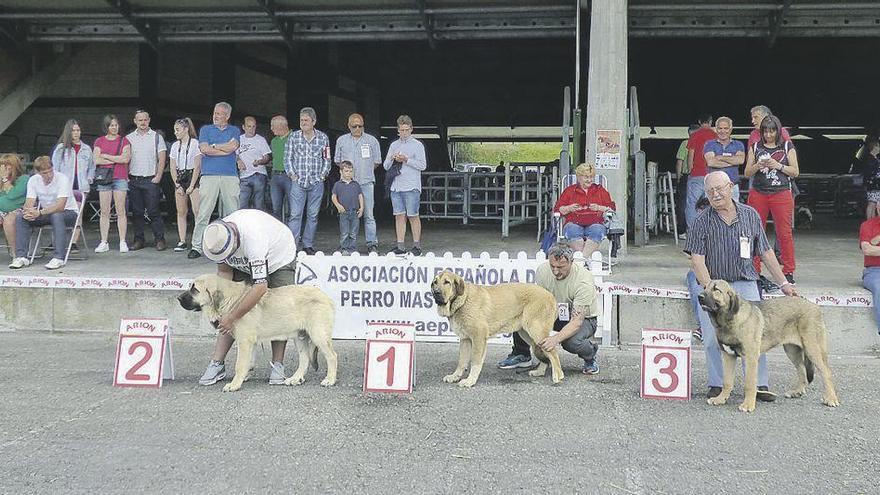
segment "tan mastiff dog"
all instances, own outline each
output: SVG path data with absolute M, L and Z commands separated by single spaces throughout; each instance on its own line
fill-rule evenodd
M 722 350 L 724 373 L 722 391 L 717 397 L 707 399 L 710 405 L 721 405 L 727 402 L 732 389 L 737 357 L 741 357 L 745 360 L 744 400 L 739 407 L 741 411 L 750 412 L 755 409 L 758 361 L 761 354 L 781 344 L 796 369 L 797 377 L 794 387 L 784 395 L 790 398 L 801 397 L 805 392 L 806 385 L 813 380 L 815 366 L 821 372 L 824 382 L 824 395 L 822 401 L 825 405 L 835 407 L 839 405 L 832 378 L 827 356 L 827 332 L 819 306 L 800 297 L 780 297 L 754 303 L 741 298 L 725 280 L 712 280 L 699 296 L 700 304 L 710 317 L 715 328 L 718 342 Z
M 485 359 L 487 341 L 491 336 L 503 333 L 519 331 L 522 338 L 530 344 L 533 355 L 539 359 L 540 365 L 528 373 L 532 376 L 544 376 L 549 362 L 552 367 L 552 381 L 558 384 L 564 377 L 559 358 L 555 349 L 546 353 L 536 344 L 548 336 L 555 322 L 557 307 L 553 295 L 545 289 L 534 284 L 513 283 L 490 286 L 482 286 L 466 283 L 463 278 L 449 271 L 444 271 L 436 276 L 430 285 L 440 315 L 449 318 L 451 328 L 461 340 L 458 364 L 453 373 L 442 378 L 447 383 L 458 382 L 459 387 L 471 387 L 477 382 Z M 467 377 L 462 379 L 469 362 L 470 371 Z

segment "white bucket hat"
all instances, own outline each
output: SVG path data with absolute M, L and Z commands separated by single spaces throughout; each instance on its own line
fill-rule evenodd
M 205 230 L 203 236 L 203 247 L 204 255 L 209 259 L 215 262 L 222 262 L 239 249 L 239 237 L 235 227 L 221 220 L 218 220 L 208 225 Z

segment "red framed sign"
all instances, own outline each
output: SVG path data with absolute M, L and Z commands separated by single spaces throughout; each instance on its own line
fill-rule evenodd
M 367 326 L 363 389 L 364 393 L 376 392 L 387 393 L 412 393 L 414 379 L 414 351 L 415 329 L 414 324 L 407 322 L 369 322 Z
M 643 329 L 642 336 L 640 397 L 644 398 L 690 400 L 691 396 L 691 332 L 681 330 Z
M 164 379 L 173 379 L 174 375 L 173 364 L 170 342 L 170 330 L 167 319 L 151 318 L 126 318 L 121 320 L 118 341 L 113 385 L 120 387 L 161 387 Z

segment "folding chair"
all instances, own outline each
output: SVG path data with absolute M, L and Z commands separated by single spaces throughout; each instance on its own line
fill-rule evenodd
M 65 227 L 65 231 L 70 233 L 67 242 L 68 246 L 63 260 L 65 265 L 69 259 L 80 260 L 87 260 L 89 247 L 87 240 L 82 227 L 84 211 L 87 203 L 85 199 L 80 191 L 73 191 L 74 197 L 77 203 L 77 213 L 76 220 L 73 226 Z M 42 252 L 39 257 L 43 256 L 42 251 L 47 247 L 41 247 L 40 242 L 42 237 L 42 233 L 45 228 L 51 228 L 51 225 L 44 225 L 38 228 L 35 242 L 33 242 L 33 248 L 29 256 L 32 265 L 38 251 Z M 82 246 L 80 249 L 80 257 L 70 258 L 73 241 L 76 237 L 77 231 L 82 242 Z
M 610 273 L 611 268 L 616 262 L 617 252 L 620 246 L 620 239 L 626 230 L 618 219 L 615 211 L 610 211 L 605 213 L 603 222 L 607 230 L 605 238 L 608 240 L 607 251 L 607 256 L 603 256 L 603 268 Z M 564 229 L 565 219 L 559 212 L 554 212 L 553 215 L 557 225 L 557 242 L 564 241 Z M 562 190 L 576 182 L 576 175 L 566 175 L 562 181 Z M 593 182 L 607 189 L 607 177 L 603 175 L 597 174 Z

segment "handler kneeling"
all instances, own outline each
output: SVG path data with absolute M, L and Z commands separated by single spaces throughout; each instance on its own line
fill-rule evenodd
M 242 209 L 208 225 L 203 236 L 203 251 L 207 258 L 218 263 L 217 276 L 239 282 L 245 281 L 250 287 L 234 309 L 220 320 L 217 325 L 219 332 L 211 362 L 199 381 L 200 385 L 213 385 L 226 377 L 224 360 L 234 341 L 232 333 L 236 321 L 253 309 L 270 288 L 295 285 L 295 270 L 296 244 L 290 229 L 272 216 L 260 210 Z M 283 361 L 287 341 L 271 341 L 272 361 L 269 384 L 276 385 L 283 384 L 285 379 Z
M 582 265 L 573 263 L 574 250 L 565 244 L 556 244 L 548 250 L 547 260 L 536 269 L 536 283 L 553 294 L 559 309 L 553 329 L 559 332 L 537 343 L 546 351 L 553 350 L 559 343 L 566 352 L 576 354 L 584 360 L 583 373 L 593 375 L 600 371 L 595 359 L 598 348 L 591 340 L 597 329 L 597 293 L 593 275 Z M 531 354 L 529 346 L 518 334 L 513 333 L 513 350 L 507 358 L 498 363 L 499 368 L 504 369 L 531 367 Z

